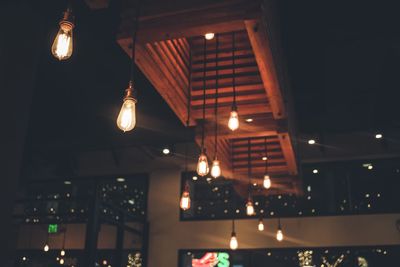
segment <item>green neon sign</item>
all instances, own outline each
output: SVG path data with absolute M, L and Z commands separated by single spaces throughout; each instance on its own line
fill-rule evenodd
M 59 232 L 58 231 L 58 225 L 56 224 L 49 224 L 48 227 L 48 233 L 50 234 Z

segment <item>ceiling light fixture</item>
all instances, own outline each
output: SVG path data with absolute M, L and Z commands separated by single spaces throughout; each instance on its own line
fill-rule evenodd
M 249 123 L 253 122 L 253 119 L 251 118 L 247 118 L 245 121 Z
M 238 241 L 236 236 L 235 227 L 235 222 L 236 221 L 232 220 L 232 229 L 230 243 L 230 249 L 232 250 L 236 250 L 238 247 Z
M 136 125 L 136 107 L 137 99 L 134 95 L 134 86 L 135 66 L 135 51 L 138 27 L 139 22 L 140 4 L 139 0 L 136 9 L 136 13 L 132 36 L 132 45 L 131 66 L 130 79 L 128 87 L 125 91 L 125 95 L 123 99 L 123 104 L 119 113 L 117 120 L 117 126 L 124 132 L 133 130 Z
M 119 177 L 115 179 L 117 180 L 115 181 L 120 182 L 125 182 L 125 178 L 121 177 Z
M 192 68 L 192 61 L 191 50 L 189 50 L 189 73 L 187 98 L 187 114 L 186 127 L 188 128 L 190 124 L 190 120 L 191 94 L 191 90 Z M 190 209 L 191 205 L 189 181 L 189 177 L 186 177 L 186 181 L 185 183 L 183 192 L 180 201 L 180 208 L 184 211 Z M 188 145 L 186 142 L 185 149 L 185 176 L 189 176 L 188 169 Z M 192 178 L 193 180 L 197 180 L 197 176 L 193 176 Z
M 380 133 L 377 133 L 375 136 L 376 139 L 382 139 L 383 137 L 384 136 Z
M 181 197 L 180 204 L 180 208 L 185 211 L 189 209 L 190 209 L 191 203 L 189 188 L 189 186 L 188 182 L 186 182 L 184 188 L 184 190 Z
M 276 237 L 277 241 L 281 242 L 282 240 L 283 242 L 284 237 L 281 225 L 280 217 L 278 220 L 278 227 Z
M 214 39 L 215 34 L 211 32 L 209 33 L 207 33 L 204 35 L 206 40 L 210 40 Z
M 237 130 L 239 127 L 239 119 L 237 107 L 236 98 L 236 88 L 235 59 L 235 32 L 233 32 L 232 35 L 232 79 L 233 85 L 232 83 L 233 91 L 233 101 L 229 119 L 228 123 L 228 127 L 233 131 Z
M 60 252 L 60 254 L 63 258 L 66 254 L 65 250 L 65 246 L 66 234 L 67 228 L 65 228 L 63 236 L 63 239 L 62 248 Z
M 170 149 L 168 148 L 163 148 L 162 152 L 165 156 L 166 155 L 170 154 Z
M 261 231 L 259 232 L 264 231 L 264 227 L 265 229 L 262 218 L 259 219 L 258 227 L 258 231 Z
M 218 91 L 219 83 L 218 78 L 219 80 L 218 60 L 219 44 L 219 39 L 217 34 L 216 41 L 216 52 L 215 56 L 216 60 L 216 84 L 215 95 L 216 93 L 215 100 L 214 112 L 215 122 L 215 129 L 214 150 L 214 159 L 212 163 L 211 172 L 211 176 L 215 178 L 221 176 L 221 171 L 220 162 L 217 157 L 218 141 Z
M 308 140 L 308 144 L 312 145 L 316 143 L 317 142 L 313 139 L 309 139 L 311 140 Z
M 204 145 L 205 133 L 205 116 L 206 94 L 206 61 L 207 45 L 206 40 L 204 40 L 203 55 L 203 112 L 202 129 L 201 148 L 201 152 L 198 159 L 197 168 L 197 174 L 200 176 L 206 176 L 209 172 L 209 168 L 208 161 Z
M 267 158 L 268 158 L 267 141 L 267 137 L 264 138 L 265 154 L 266 155 L 265 158 L 266 158 L 265 163 L 265 171 L 263 181 L 263 185 L 265 189 L 269 189 L 271 186 L 271 181 L 270 177 L 268 173 L 268 163 Z
M 250 216 L 254 215 L 255 211 L 254 212 L 254 207 L 251 195 L 251 155 L 251 151 L 250 153 L 251 147 L 251 141 L 249 137 L 248 142 L 248 177 L 249 181 L 248 188 L 248 197 L 246 205 L 246 213 L 249 217 Z
M 313 171 L 313 174 L 318 174 L 319 172 L 319 170 L 317 169 L 313 169 L 312 173 Z
M 65 12 L 64 11 L 63 17 L 59 23 L 59 30 L 52 44 L 51 51 L 54 57 L 61 61 L 70 58 L 73 52 L 73 35 L 74 21 L 74 17 L 72 13 L 71 3 L 69 2 L 68 6 Z

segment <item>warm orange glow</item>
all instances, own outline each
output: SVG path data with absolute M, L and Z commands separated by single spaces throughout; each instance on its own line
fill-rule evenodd
M 215 178 L 219 177 L 220 175 L 221 177 L 221 172 L 220 163 L 218 159 L 217 161 L 216 157 L 212 163 L 211 172 L 211 176 Z
M 267 175 L 264 175 L 263 185 L 265 189 L 269 189 L 271 186 L 271 180 L 269 176 L 270 175 L 265 174 Z
M 185 190 L 182 194 L 180 202 L 180 207 L 182 210 L 186 210 L 190 209 L 191 202 L 190 197 L 190 196 L 189 192 Z
M 232 110 L 230 113 L 230 115 L 228 123 L 228 127 L 233 131 L 237 130 L 239 127 L 239 121 L 238 112 L 236 110 Z
M 61 22 L 60 24 L 60 28 L 53 43 L 52 48 L 52 53 L 57 59 L 61 60 L 65 60 L 71 57 L 73 50 L 73 26 L 71 23 L 65 22 Z
M 204 176 L 208 174 L 209 172 L 208 160 L 206 155 L 204 154 L 206 153 L 201 153 L 198 160 L 197 169 L 197 174 L 200 176 Z

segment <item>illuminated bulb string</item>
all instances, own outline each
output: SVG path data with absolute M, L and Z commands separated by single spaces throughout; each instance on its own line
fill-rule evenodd
M 215 87 L 216 85 L 215 94 L 216 92 L 215 99 L 214 109 L 215 125 L 215 130 L 214 151 L 214 159 L 212 163 L 211 174 L 212 177 L 216 178 L 220 176 L 221 174 L 221 170 L 220 163 L 217 157 L 218 141 L 218 91 L 219 83 L 218 78 L 219 80 L 218 60 L 219 44 L 219 38 L 217 34 L 216 43 L 216 51 L 215 55 L 216 63 L 216 82 Z

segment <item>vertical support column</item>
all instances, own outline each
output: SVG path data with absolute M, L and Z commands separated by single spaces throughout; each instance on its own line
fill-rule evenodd
M 93 191 L 93 195 L 90 200 L 89 209 L 89 216 L 86 230 L 85 249 L 85 261 L 84 266 L 91 267 L 95 266 L 97 252 L 98 236 L 100 227 L 99 218 L 100 196 L 100 189 L 98 183 L 94 181 Z

